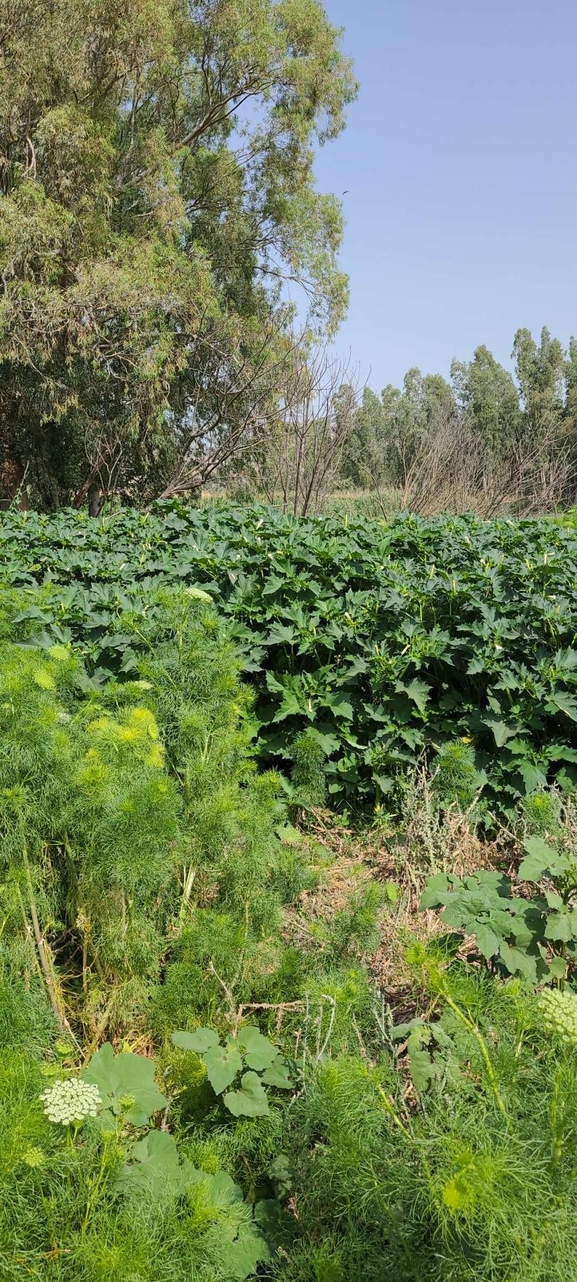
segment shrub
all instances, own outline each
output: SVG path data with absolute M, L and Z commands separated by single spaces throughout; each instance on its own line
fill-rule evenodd
M 74 512 L 49 518 L 30 513 L 3 514 L 0 526 L 0 571 L 11 586 L 44 585 L 39 599 L 34 592 L 15 615 L 20 633 L 78 642 L 90 672 L 128 675 L 140 665 L 138 627 L 124 628 L 127 609 L 149 620 L 151 588 L 179 584 L 211 594 L 227 620 L 248 681 L 254 686 L 258 753 L 263 763 L 289 770 L 295 738 L 314 730 L 325 754 L 324 770 L 330 803 L 353 812 L 398 804 L 398 779 L 426 756 L 434 767 L 438 752 L 444 764 L 438 779 L 454 777 L 446 797 L 477 791 L 472 771 L 487 775 L 481 800 L 483 809 L 513 815 L 517 801 L 553 782 L 569 790 L 577 778 L 575 617 L 574 585 L 577 574 L 576 531 L 547 520 L 483 521 L 471 516 L 424 519 L 404 514 L 389 524 L 357 518 L 293 519 L 265 508 L 218 505 L 199 510 L 162 503 L 147 515 L 126 509 L 99 523 Z
M 118 1028 L 143 1015 L 163 962 L 193 914 L 209 903 L 230 914 L 237 948 L 249 950 L 277 924 L 280 900 L 274 883 L 280 854 L 283 811 L 277 799 L 278 781 L 274 774 L 257 775 L 251 755 L 245 693 L 240 688 L 236 661 L 207 605 L 185 593 L 152 597 L 150 615 L 127 614 L 122 624 L 126 635 L 137 635 L 141 664 L 131 680 L 89 678 L 70 648 L 57 643 L 47 649 L 4 644 L 0 654 L 0 822 L 4 876 L 2 891 L 5 913 L 42 970 L 55 1015 L 65 1030 L 68 976 L 80 961 L 79 1005 L 88 1028 Z
M 436 1009 L 440 1042 L 452 1044 L 455 1067 L 449 1080 L 445 1072 L 428 1078 L 418 1092 L 418 1107 L 411 1107 L 402 1067 L 386 1056 L 376 1068 L 359 1059 L 346 1057 L 318 1064 L 305 1095 L 291 1112 L 292 1132 L 285 1138 L 293 1179 L 290 1195 L 299 1208 L 298 1234 L 301 1241 L 286 1263 L 278 1263 L 274 1276 L 292 1282 L 332 1275 L 374 1282 L 403 1278 L 403 1282 L 453 1282 L 454 1278 L 498 1282 L 561 1282 L 574 1274 L 577 1264 L 577 1223 L 573 1215 L 558 1212 L 572 1197 L 577 1099 L 574 1055 L 549 1046 L 536 1003 L 523 995 L 516 981 L 505 987 L 490 977 L 474 979 L 460 968 L 444 973 L 444 993 Z

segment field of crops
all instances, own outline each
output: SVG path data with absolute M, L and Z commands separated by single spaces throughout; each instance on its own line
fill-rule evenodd
M 130 511 L 97 522 L 75 512 L 50 518 L 29 513 L 4 516 L 0 525 L 0 576 L 14 586 L 43 585 L 43 594 L 18 612 L 51 640 L 79 645 L 91 675 L 129 674 L 138 661 L 138 637 L 122 628 L 126 611 L 154 609 L 150 592 L 168 584 L 199 587 L 212 596 L 241 655 L 244 672 L 254 687 L 258 750 L 264 762 L 287 765 L 295 736 L 309 726 L 319 741 L 331 803 L 351 811 L 395 803 L 396 779 L 426 753 L 448 780 L 458 776 L 462 802 L 480 794 L 483 806 L 508 811 L 521 796 L 554 780 L 569 788 L 577 776 L 577 534 L 548 521 L 482 522 L 472 518 L 400 518 L 389 525 L 363 520 L 295 520 L 264 509 L 228 506 L 193 510 L 166 506 L 145 515 Z
M 212 507 L 194 511 L 172 505 L 93 520 L 78 514 L 7 513 L 0 523 L 0 1282 L 373 1282 L 573 1282 L 577 1277 L 577 802 L 577 536 L 556 523 L 399 518 L 390 525 L 359 519 L 296 520 L 262 508 Z

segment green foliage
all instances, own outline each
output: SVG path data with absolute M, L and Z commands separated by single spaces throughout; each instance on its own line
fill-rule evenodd
M 333 960 L 341 961 L 348 956 L 362 956 L 374 952 L 380 940 L 380 911 L 388 900 L 387 889 L 376 882 L 370 881 L 354 890 L 345 906 L 334 915 L 327 932 L 327 950 Z
M 573 588 L 577 570 L 577 544 L 573 530 L 545 521 L 483 523 L 473 518 L 426 520 L 403 516 L 388 526 L 365 520 L 297 520 L 260 508 L 211 507 L 201 511 L 165 506 L 143 516 L 128 511 L 97 523 L 76 513 L 49 519 L 31 514 L 6 514 L 1 524 L 0 571 L 12 585 L 44 583 L 40 599 L 35 593 L 17 610 L 15 628 L 39 644 L 79 645 L 91 675 L 136 676 L 143 661 L 151 662 L 158 607 L 150 598 L 150 589 L 177 582 L 208 590 L 227 620 L 246 675 L 254 686 L 259 755 L 263 761 L 291 768 L 295 739 L 304 732 L 311 749 L 311 728 L 323 753 L 328 798 L 338 807 L 398 806 L 398 779 L 427 753 L 433 768 L 439 755 L 441 797 L 471 797 L 487 774 L 479 806 L 512 814 L 518 801 L 556 780 L 562 789 L 572 789 L 577 775 L 577 669 Z M 14 615 L 14 596 L 7 599 L 6 612 Z
M 322 739 L 314 729 L 310 728 L 297 735 L 292 746 L 291 753 L 293 764 L 291 774 L 291 781 L 298 800 L 306 805 L 315 806 L 322 806 L 326 798 L 326 779 L 325 770 L 326 752 L 323 747 Z
M 299 1206 L 299 1239 L 286 1262 L 272 1274 L 286 1282 L 307 1282 L 310 1277 L 354 1277 L 361 1282 L 379 1282 L 400 1277 L 410 1282 L 452 1282 L 456 1277 L 488 1282 L 561 1282 L 576 1271 L 577 1239 L 573 1215 L 558 1215 L 555 1210 L 571 1198 L 575 1157 L 574 1126 L 576 1103 L 574 1054 L 551 1045 L 541 1024 L 538 1003 L 523 994 L 517 980 L 505 985 L 489 976 L 473 979 L 460 967 L 444 972 L 445 993 L 429 1023 L 398 1026 L 390 1053 L 375 1067 L 353 1057 L 319 1064 L 305 1096 L 296 1103 L 288 1153 L 292 1175 L 292 1196 Z M 415 1075 L 409 1098 L 418 1092 L 418 1108 L 407 1106 L 406 1070 Z M 332 1261 L 337 1273 L 322 1272 Z M 319 1255 L 319 1240 L 326 1245 L 326 1254 Z
M 312 321 L 333 331 L 346 306 L 347 284 L 336 263 L 343 222 L 337 199 L 316 191 L 313 167 L 316 142 L 338 136 L 356 87 L 336 31 L 317 0 L 210 0 L 190 7 L 177 0 L 128 0 L 120 13 L 95 1 L 58 0 L 50 6 L 15 0 L 5 31 L 5 66 L 0 89 L 0 151 L 2 155 L 0 264 L 4 285 L 0 309 L 1 481 L 8 498 L 23 481 L 36 500 L 50 509 L 74 498 L 98 511 L 104 492 L 153 497 L 179 481 L 184 463 L 191 469 L 193 487 L 238 445 L 247 424 L 271 410 L 287 345 L 289 312 L 279 298 L 278 277 L 285 272 L 306 285 Z
M 545 978 L 562 980 L 577 959 L 577 913 L 575 902 L 577 891 L 577 860 L 573 850 L 556 850 L 539 836 L 525 839 L 526 854 L 519 867 L 518 877 L 522 881 L 542 887 L 543 893 L 527 898 L 512 895 L 512 878 L 494 871 L 481 871 L 461 879 L 452 874 L 441 873 L 429 878 L 420 902 L 420 909 L 442 906 L 441 919 L 447 925 L 474 937 L 480 954 L 487 962 L 497 958 L 510 974 L 521 973 L 534 983 Z
M 6 517 L 4 555 L 22 596 L 7 590 L 0 617 L 0 822 L 2 826 L 0 1034 L 0 1254 L 8 1282 L 28 1271 L 43 1282 L 230 1282 L 255 1275 L 283 1282 L 456 1282 L 565 1282 L 577 1272 L 574 1196 L 577 1124 L 574 969 L 577 820 L 571 797 L 573 665 L 569 579 L 574 535 L 552 524 L 520 527 L 463 522 L 291 522 L 265 512 L 169 510 L 161 516 L 125 514 L 91 527 L 80 518 Z M 517 880 L 493 871 L 431 879 L 422 904 L 441 907 L 447 934 L 405 946 L 402 978 L 386 985 L 401 1009 L 393 1015 L 362 962 L 405 909 L 397 887 L 366 876 L 316 922 L 293 903 L 313 881 L 318 848 L 287 822 L 276 771 L 257 772 L 256 758 L 302 771 L 285 789 L 290 803 L 306 802 L 306 788 L 324 786 L 338 803 L 416 809 L 415 762 L 431 762 L 426 802 L 441 826 L 450 808 L 504 799 L 526 844 Z M 487 965 L 456 962 L 464 938 L 473 939 Z M 544 980 L 566 985 L 534 996 L 530 985 Z M 389 819 L 375 835 L 392 846 Z M 219 621 L 205 592 L 222 604 Z
M 142 1126 L 150 1113 L 165 1101 L 153 1085 L 154 1062 L 128 1052 L 112 1058 L 111 1047 L 95 1054 L 82 1077 L 97 1083 L 102 1093 L 100 1117 L 93 1122 L 89 1119 L 66 1134 L 42 1112 L 40 1063 L 27 1053 L 6 1056 L 0 1064 L 2 1122 L 0 1151 L 3 1191 L 0 1220 L 3 1267 L 7 1278 L 17 1278 L 24 1259 L 39 1279 L 88 1282 L 111 1277 L 117 1282 L 130 1282 L 137 1264 L 139 1276 L 149 1282 L 195 1276 L 205 1282 L 242 1282 L 269 1253 L 251 1206 L 244 1201 L 241 1189 L 223 1169 L 207 1173 L 182 1157 L 173 1135 L 154 1129 L 135 1137 L 133 1126 Z M 123 1089 L 144 1106 L 138 1109 L 118 1096 Z M 110 1102 L 118 1114 L 114 1123 L 105 1110 Z
M 544 837 L 559 833 L 562 819 L 562 804 L 560 795 L 554 789 L 536 791 L 525 798 L 522 804 L 522 812 L 529 835 L 536 835 Z
M 153 1114 L 157 1112 L 167 1104 L 166 1097 L 159 1091 L 154 1082 L 154 1064 L 142 1056 L 127 1052 L 115 1056 L 111 1043 L 105 1043 L 95 1054 L 82 1074 L 83 1080 L 96 1086 L 99 1090 L 103 1107 L 111 1110 L 113 1114 L 123 1116 L 127 1122 L 137 1127 L 145 1125 Z
M 239 686 L 236 661 L 208 608 L 193 595 L 169 593 L 151 600 L 150 616 L 127 614 L 122 624 L 127 642 L 134 636 L 139 644 L 130 681 L 90 679 L 67 645 L 25 648 L 5 643 L 0 654 L 0 823 L 4 877 L 0 893 L 7 919 L 29 947 L 31 964 L 42 968 L 54 1013 L 62 1028 L 66 1024 L 65 999 L 52 941 L 58 928 L 60 960 L 66 972 L 77 949 L 82 967 L 80 1009 L 89 1028 L 121 1027 L 142 1011 L 159 976 L 160 956 L 167 962 L 196 907 L 207 899 L 229 911 L 237 964 L 239 947 L 248 954 L 278 920 L 277 859 L 283 850 L 282 810 L 277 800 L 277 776 L 256 775 L 250 753 L 250 729 L 243 715 L 247 701 Z
M 227 1109 L 236 1117 L 241 1116 L 254 1117 L 268 1115 L 269 1109 L 268 1098 L 264 1086 L 291 1090 L 293 1085 L 287 1062 L 279 1050 L 254 1026 L 246 1025 L 222 1046 L 216 1031 L 202 1027 L 193 1032 L 177 1031 L 172 1034 L 172 1042 L 182 1050 L 195 1052 L 203 1061 L 211 1085 L 218 1096 L 237 1081 L 236 1087 L 222 1096 Z
M 470 807 L 487 782 L 487 774 L 476 767 L 474 750 L 470 744 L 458 741 L 441 746 L 435 762 L 435 771 L 432 785 L 434 793 L 442 804 L 456 804 L 461 810 Z

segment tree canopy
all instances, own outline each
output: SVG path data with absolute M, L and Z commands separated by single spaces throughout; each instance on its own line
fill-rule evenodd
M 332 333 L 347 306 L 347 283 L 336 262 L 343 222 L 337 200 L 316 190 L 313 168 L 315 145 L 337 135 L 356 88 L 350 65 L 318 0 L 123 0 L 0 0 L 0 441 L 3 494 L 25 479 L 35 501 L 49 507 L 82 499 L 112 485 L 127 497 L 152 498 L 186 470 L 186 485 L 207 475 L 230 449 L 265 422 L 290 343 L 286 282 L 297 282 L 307 293 L 310 323 Z

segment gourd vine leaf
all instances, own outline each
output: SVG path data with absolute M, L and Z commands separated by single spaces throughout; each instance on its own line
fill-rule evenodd
M 242 1226 L 235 1241 L 228 1245 L 226 1254 L 227 1266 L 227 1276 L 237 1282 L 242 1282 L 254 1273 L 259 1263 L 270 1258 L 270 1252 L 265 1239 L 256 1226 L 250 1224 Z
M 489 923 L 485 924 L 481 922 L 475 927 L 475 933 L 478 950 L 485 959 L 488 960 L 499 952 L 501 941 L 501 936 L 494 931 Z
M 265 1084 L 282 1089 L 291 1089 L 294 1083 L 290 1076 L 290 1070 L 288 1064 L 279 1054 L 272 1065 L 263 1074 L 261 1079 Z
M 236 1046 L 230 1043 L 225 1046 L 216 1045 L 210 1048 L 203 1057 L 209 1080 L 216 1094 L 220 1094 L 231 1084 L 238 1073 L 242 1070 L 243 1064 L 242 1058 Z
M 145 1125 L 153 1114 L 166 1106 L 168 1100 L 158 1089 L 154 1081 L 155 1065 L 149 1058 L 129 1052 L 124 1052 L 115 1056 L 112 1045 L 106 1042 L 93 1057 L 81 1075 L 84 1080 L 98 1087 L 101 1095 L 103 1107 L 110 1109 L 115 1115 L 123 1114 L 128 1122 L 137 1127 Z
M 123 1167 L 116 1180 L 116 1187 L 121 1194 L 133 1197 L 145 1196 L 155 1202 L 176 1197 L 183 1193 L 193 1180 L 196 1173 L 192 1164 L 188 1162 L 180 1163 L 177 1147 L 174 1138 L 166 1132 L 151 1130 L 145 1138 L 133 1145 L 130 1155 L 130 1162 Z
M 536 984 L 538 980 L 537 967 L 537 959 L 521 949 L 509 946 L 506 941 L 502 941 L 500 947 L 500 957 L 511 974 L 519 972 L 527 978 L 532 984 Z
M 571 941 L 575 936 L 575 926 L 577 919 L 572 912 L 564 911 L 554 912 L 548 917 L 545 929 L 545 938 L 553 942 L 559 942 L 566 943 Z
M 423 714 L 425 713 L 426 705 L 429 700 L 430 692 L 430 686 L 418 679 L 414 679 L 410 684 L 406 685 L 399 681 L 395 686 L 395 690 L 399 693 L 405 693 L 416 705 L 419 711 Z
M 484 718 L 483 723 L 491 729 L 494 737 L 496 746 L 500 748 L 506 744 L 508 739 L 513 738 L 517 733 L 517 727 L 512 727 L 497 719 L 493 718 Z
M 191 1186 L 197 1189 L 201 1196 L 201 1201 L 217 1209 L 224 1210 L 242 1202 L 243 1196 L 241 1188 L 237 1185 L 226 1171 L 220 1170 L 212 1174 L 199 1170 L 193 1170 Z
M 243 1052 L 246 1063 L 249 1068 L 256 1071 L 268 1069 L 279 1054 L 278 1049 L 262 1034 L 258 1028 L 251 1026 L 247 1026 L 238 1033 L 237 1041 L 239 1049 Z
M 550 697 L 550 702 L 553 706 L 553 709 L 558 709 L 572 720 L 577 722 L 577 702 L 574 697 L 567 693 L 558 690 Z
M 241 1081 L 241 1088 L 236 1091 L 227 1093 L 224 1098 L 225 1105 L 234 1116 L 245 1116 L 252 1117 L 268 1115 L 269 1109 L 268 1100 L 260 1079 L 255 1072 L 250 1071 L 243 1074 Z
M 544 874 L 548 872 L 553 875 L 557 875 L 569 869 L 572 862 L 565 856 L 561 855 L 540 837 L 530 837 L 523 842 L 527 854 L 519 866 L 519 876 L 522 880 L 530 882 L 537 882 L 541 880 Z
M 218 1046 L 219 1042 L 218 1034 L 214 1030 L 206 1028 L 200 1028 L 191 1032 L 179 1030 L 173 1031 L 171 1039 L 176 1046 L 184 1050 L 190 1050 L 199 1055 L 203 1055 L 213 1047 Z

